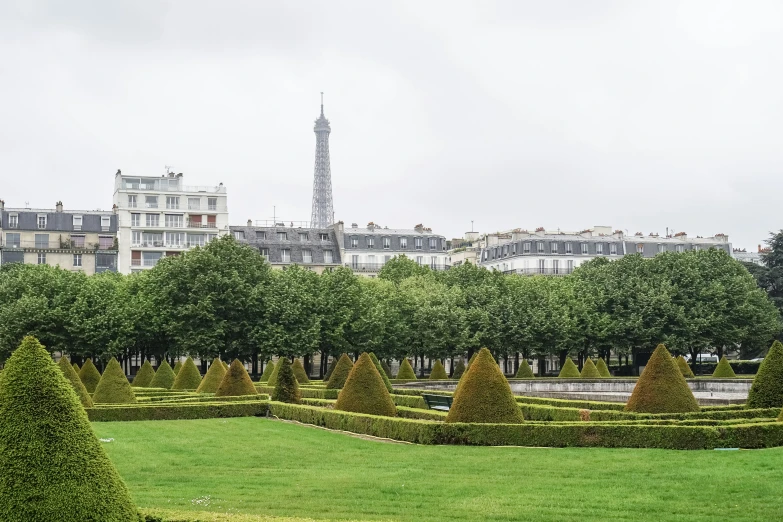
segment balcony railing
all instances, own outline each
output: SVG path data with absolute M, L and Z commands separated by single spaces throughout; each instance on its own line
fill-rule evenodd
M 189 220 L 188 221 L 188 227 L 191 228 L 211 228 L 216 229 L 218 225 L 214 222 L 200 222 Z
M 184 192 L 197 193 L 201 192 L 212 193 L 218 193 L 222 194 L 226 193 L 226 187 L 221 185 L 219 186 L 192 186 L 184 185 L 167 178 L 152 180 L 145 180 L 142 182 L 134 182 L 127 180 L 123 180 L 122 187 L 123 190 L 157 191 L 170 192 Z
M 566 267 L 561 267 L 559 268 L 525 268 L 504 270 L 503 273 L 506 274 L 529 275 L 548 275 L 561 276 L 571 274 L 574 269 Z
M 98 250 L 113 250 L 116 248 L 113 243 L 102 244 L 94 242 L 89 242 L 78 244 L 68 240 L 60 240 L 55 238 L 45 242 L 43 241 L 0 241 L 0 246 L 9 249 L 35 249 L 58 250 L 79 250 L 83 251 Z
M 355 271 L 362 272 L 375 272 L 379 271 L 383 268 L 384 264 L 382 263 L 345 263 L 345 266 L 350 268 Z M 437 271 L 442 271 L 450 269 L 450 265 L 445 265 L 441 264 L 433 265 L 420 265 L 425 266 Z

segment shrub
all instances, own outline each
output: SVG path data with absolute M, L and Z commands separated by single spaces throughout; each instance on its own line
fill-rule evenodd
M 311 382 L 300 360 L 296 358 L 291 366 L 295 377 L 299 384 L 307 384 Z
M 262 416 L 266 414 L 269 401 L 251 398 L 238 397 L 233 401 L 219 402 L 145 404 L 108 406 L 88 409 L 87 413 L 90 420 L 96 422 L 154 420 L 175 420 Z M 228 397 L 220 400 L 225 401 Z
M 380 375 L 388 392 L 390 393 L 394 390 L 387 375 L 383 369 L 380 362 L 377 358 L 374 353 L 370 352 L 369 355 Z
M 328 382 L 338 362 L 339 358 L 340 357 L 332 357 L 332 359 L 328 366 L 327 371 L 324 377 L 324 382 Z
M 171 389 L 174 390 L 196 390 L 199 386 L 201 382 L 201 375 L 192 358 L 188 357 L 182 365 L 180 370 L 177 374 Z
M 80 371 L 80 368 L 78 364 L 74 362 L 72 365 L 72 367 L 76 373 L 78 375 Z
M 93 402 L 83 383 L 66 356 L 62 356 L 58 364 L 63 374 L 72 386 L 82 405 L 86 408 L 93 407 Z
M 149 387 L 152 380 L 154 378 L 155 372 L 152 366 L 148 360 L 145 360 L 144 362 L 137 372 L 132 382 L 132 386 L 137 387 Z
M 452 379 L 460 379 L 464 373 L 466 369 L 465 363 L 462 357 L 459 357 L 457 362 L 455 365 L 454 370 L 452 375 Z
M 396 416 L 397 410 L 379 372 L 369 355 L 365 351 L 359 358 L 352 368 L 333 408 L 338 410 L 375 415 L 380 415 L 392 417 Z
M 0 521 L 43 521 L 76 522 L 91 521 L 124 522 L 137 520 L 136 509 L 125 485 L 93 432 L 86 413 L 72 387 L 44 347 L 33 337 L 27 336 L 8 360 L 2 375 L 3 384 L 0 388 L 0 496 Z
M 448 379 L 448 374 L 447 374 L 443 365 L 440 360 L 436 360 L 435 364 L 433 366 L 429 379 L 433 380 L 437 380 Z
M 175 379 L 176 375 L 168 362 L 164 360 L 157 370 L 151 382 L 149 387 L 154 388 L 160 388 L 171 389 Z
M 747 403 L 747 408 L 775 407 L 779 407 L 783 406 L 783 344 L 776 340 L 772 345 L 768 353 L 762 362 L 750 388 Z
M 87 359 L 79 373 L 79 376 L 88 392 L 93 394 L 99 382 L 101 377 L 100 373 L 93 363 L 91 359 Z
M 416 376 L 412 366 L 406 357 L 404 358 L 401 364 L 396 377 L 397 380 L 417 380 Z
M 600 377 L 605 378 L 610 378 L 611 374 L 603 358 L 599 358 L 597 363 L 596 366 L 598 370 Z
M 715 370 L 712 375 L 713 378 L 736 378 L 736 375 L 734 371 L 728 361 L 724 354 L 721 358 Z
M 380 362 L 384 373 L 388 380 L 389 379 L 391 378 L 392 374 L 391 370 L 389 366 L 385 361 L 381 360 Z
M 517 373 L 515 377 L 518 378 L 534 378 L 534 375 L 530 366 L 525 358 L 522 358 L 520 362 L 519 367 Z
M 256 395 L 258 392 L 255 387 L 243 364 L 236 358 L 229 367 L 215 393 L 215 397 L 232 396 Z
M 121 404 L 136 403 L 136 398 L 128 380 L 122 368 L 116 359 L 113 357 L 106 367 L 92 398 L 95 404 Z
M 602 378 L 597 368 L 590 358 L 587 358 L 583 366 L 583 368 L 580 374 L 580 378 L 586 378 L 595 379 Z
M 630 397 L 625 406 L 625 411 L 630 411 L 644 413 L 669 413 L 694 412 L 699 410 L 699 406 L 685 379 L 665 346 L 661 343 L 652 354 Z
M 560 372 L 558 376 L 560 378 L 577 378 L 582 377 L 578 369 L 578 368 L 570 357 L 566 357 L 566 361 L 562 367 Z
M 263 372 L 260 378 L 259 377 L 259 382 L 268 382 L 269 379 L 276 365 L 271 361 L 267 361 Z
M 519 423 L 523 421 L 523 415 L 515 400 L 508 383 L 488 349 L 482 348 L 474 361 L 463 376 L 453 398 L 453 402 L 445 422 L 484 423 Z
M 301 396 L 298 384 L 298 379 L 295 375 L 292 364 L 285 358 L 281 358 L 279 364 L 276 383 L 271 397 L 273 401 L 292 403 L 297 404 L 301 403 Z
M 471 357 L 470 357 L 466 366 L 466 371 L 474 361 L 478 353 L 478 351 L 477 351 L 473 353 Z
M 229 366 L 225 361 L 221 360 L 221 365 L 223 366 L 224 370 L 228 371 L 229 367 Z
M 677 357 L 676 362 L 678 367 L 685 378 L 694 378 L 695 376 L 693 372 L 684 357 L 681 355 Z
M 226 369 L 223 362 L 219 359 L 215 358 L 209 368 L 203 379 L 196 390 L 199 393 L 215 393 L 222 381 L 226 373 Z
M 353 363 L 347 354 L 343 353 L 335 366 L 334 370 L 326 386 L 327 389 L 341 389 L 344 385 L 347 378 L 353 366 Z
M 280 357 L 277 362 L 271 373 L 267 382 L 269 387 L 275 387 L 277 379 L 277 375 L 281 365 L 281 361 L 286 357 Z
M 178 375 L 182 367 L 182 363 L 183 364 L 181 360 L 177 360 L 173 369 L 175 376 Z

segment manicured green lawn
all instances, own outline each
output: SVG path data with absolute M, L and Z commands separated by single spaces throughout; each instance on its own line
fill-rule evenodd
M 783 520 L 783 449 L 747 451 L 689 451 L 601 449 L 551 449 L 488 447 L 420 446 L 369 441 L 318 429 L 258 418 L 94 423 L 98 437 L 115 439 L 104 444 L 140 507 L 149 507 L 333 519 L 422 521 L 501 520 Z

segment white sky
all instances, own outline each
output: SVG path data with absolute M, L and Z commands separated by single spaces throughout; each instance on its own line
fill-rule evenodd
M 52 207 L 59 198 L 71 209 L 111 208 L 114 173 L 161 175 L 166 164 L 185 174 L 185 184 L 226 184 L 232 225 L 271 217 L 274 205 L 283 220 L 310 220 L 315 137 L 312 128 L 319 111 L 319 91 L 325 91 L 325 111 L 332 124 L 331 159 L 336 217 L 345 221 L 409 228 L 420 222 L 451 238 L 474 227 L 483 232 L 519 227 L 578 230 L 595 225 L 645 232 L 685 231 L 694 236 L 727 232 L 734 246 L 752 248 L 781 227 L 783 132 L 783 2 L 732 2 L 460 1 L 205 1 L 5 0 L 0 5 L 0 195 L 8 206 Z

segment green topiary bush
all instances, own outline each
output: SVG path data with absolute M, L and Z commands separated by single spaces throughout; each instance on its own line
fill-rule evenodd
M 693 372 L 684 357 L 681 355 L 676 358 L 676 363 L 682 374 L 686 378 L 694 378 L 695 376 Z
M 582 377 L 578 369 L 578 368 L 570 357 L 567 357 L 565 363 L 564 363 L 558 376 L 560 378 L 577 378 Z
M 33 337 L 27 336 L 8 360 L 2 375 L 0 393 L 0 521 L 75 522 L 92 521 L 125 522 L 138 520 L 136 509 L 122 480 L 101 446 L 73 389 L 44 347 Z
M 80 371 L 80 368 L 78 364 L 74 362 L 72 365 L 72 367 L 76 373 L 78 375 Z
M 299 404 L 301 403 L 301 395 L 299 390 L 298 381 L 293 370 L 293 365 L 285 358 L 281 358 L 279 364 L 276 383 L 271 398 L 274 401 Z
M 327 389 L 341 389 L 343 386 L 353 366 L 353 362 L 344 352 L 339 359 L 329 380 L 326 386 Z
M 181 369 L 183 364 L 181 360 L 177 360 L 174 367 L 173 366 L 173 371 L 176 377 L 177 374 L 178 375 Z
M 63 374 L 72 386 L 82 405 L 86 408 L 93 407 L 93 402 L 83 383 L 69 361 L 67 357 L 63 356 L 58 363 L 58 365 Z
M 380 361 L 380 363 L 384 373 L 387 378 L 387 379 L 391 379 L 392 372 L 388 364 L 383 360 Z
M 177 374 L 171 389 L 174 390 L 196 390 L 199 386 L 202 379 L 199 371 L 192 358 L 188 357 L 182 365 L 180 370 Z
M 380 362 L 377 358 L 374 353 L 370 352 L 369 355 L 380 375 L 383 381 L 385 386 L 390 393 L 394 390 L 389 379 L 387 375 L 383 369 Z
M 478 351 L 475 351 L 471 357 L 470 357 L 466 366 L 466 372 L 467 370 L 473 362 L 478 354 Z
M 397 380 L 403 379 L 404 380 L 417 380 L 415 373 L 412 366 L 406 357 L 404 358 L 401 364 L 396 377 Z
M 736 375 L 733 369 L 724 355 L 721 358 L 712 375 L 713 378 L 736 378 Z
M 225 361 L 221 360 L 221 365 L 223 366 L 224 370 L 228 371 L 229 367 L 229 366 Z
M 678 413 L 699 411 L 699 406 L 683 375 L 669 352 L 664 345 L 660 344 L 652 354 L 630 397 L 625 406 L 625 410 L 640 413 Z
M 463 376 L 454 395 L 452 405 L 445 420 L 449 422 L 482 423 L 519 423 L 523 421 L 523 415 L 515 400 L 508 383 L 488 349 L 482 348 Z
M 173 385 L 176 375 L 168 362 L 164 360 L 158 368 L 151 382 L 149 387 L 170 389 Z
M 448 379 L 448 374 L 447 374 L 443 365 L 440 360 L 436 360 L 435 364 L 433 366 L 429 379 L 433 380 L 437 380 Z
M 122 368 L 116 359 L 112 358 L 106 367 L 100 381 L 97 386 L 92 398 L 95 404 L 125 404 L 136 403 L 137 401 L 130 384 Z
M 310 380 L 303 366 L 303 365 L 299 359 L 295 359 L 295 360 L 291 366 L 295 376 L 299 384 L 306 384 L 310 383 Z
M 597 364 L 596 362 L 596 367 L 598 371 L 601 378 L 610 378 L 611 374 L 606 363 L 603 358 L 599 358 Z
M 587 358 L 583 366 L 582 372 L 580 374 L 580 378 L 588 378 L 593 379 L 602 378 L 597 368 L 590 358 Z
M 518 378 L 534 378 L 533 372 L 526 359 L 522 358 L 519 365 L 518 371 L 515 377 Z
M 455 364 L 454 370 L 452 374 L 452 379 L 460 379 L 465 372 L 466 368 L 463 358 L 460 356 Z
M 99 382 L 101 377 L 100 373 L 93 363 L 91 359 L 87 359 L 79 373 L 79 376 L 88 392 L 93 394 Z
M 134 387 L 149 387 L 151 382 L 154 377 L 155 373 L 154 369 L 148 360 L 145 360 L 143 364 L 139 369 L 133 380 L 132 385 Z
M 397 410 L 378 370 L 367 352 L 362 354 L 352 368 L 333 408 L 338 410 L 375 415 L 380 415 L 392 417 L 396 416 Z
M 259 382 L 268 382 L 269 379 L 275 367 L 274 363 L 270 360 L 271 361 L 267 361 L 263 372 L 260 378 L 259 377 Z
M 327 368 L 327 372 L 324 376 L 324 382 L 328 382 L 339 360 L 339 357 L 332 357 L 332 359 Z
M 268 386 L 273 387 L 276 385 L 277 378 L 277 374 L 281 364 L 282 359 L 284 359 L 284 357 L 280 357 L 278 360 L 271 373 L 268 380 Z
M 226 373 L 224 362 L 217 358 L 215 358 L 209 368 L 207 372 L 196 390 L 199 393 L 215 393 L 222 381 Z
M 229 367 L 215 393 L 216 397 L 238 396 L 253 395 L 259 394 L 252 381 L 243 364 L 236 358 Z
M 747 408 L 779 407 L 783 406 L 783 344 L 776 340 L 772 345 L 766 356 L 762 362 L 750 388 L 747 403 Z

